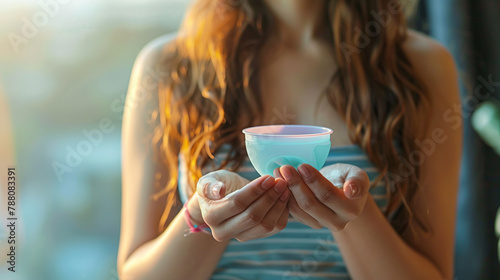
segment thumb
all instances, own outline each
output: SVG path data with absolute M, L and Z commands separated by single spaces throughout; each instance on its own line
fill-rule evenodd
M 363 198 L 368 191 L 370 186 L 369 178 L 365 171 L 357 167 L 354 167 L 349 169 L 343 185 L 344 192 L 347 198 L 352 199 L 356 199 Z
M 211 200 L 217 200 L 225 197 L 226 187 L 224 183 L 213 176 L 214 175 L 210 173 L 201 177 L 197 184 L 197 193 L 201 196 Z
M 367 173 L 358 167 L 350 164 L 337 163 L 337 164 L 330 165 L 325 167 L 320 170 L 321 174 L 331 182 L 335 186 L 343 189 L 345 196 L 349 199 L 355 200 L 353 199 L 363 198 L 368 191 L 370 186 L 370 181 Z

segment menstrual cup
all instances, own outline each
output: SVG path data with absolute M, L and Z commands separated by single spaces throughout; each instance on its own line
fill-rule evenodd
M 328 155 L 331 146 L 330 137 L 332 130 L 324 127 L 303 125 L 268 125 L 247 128 L 243 130 L 245 137 L 246 150 L 251 163 L 260 175 L 273 175 L 273 170 L 283 165 L 290 165 L 296 168 L 302 163 L 306 163 L 314 167 L 319 170 L 324 164 Z

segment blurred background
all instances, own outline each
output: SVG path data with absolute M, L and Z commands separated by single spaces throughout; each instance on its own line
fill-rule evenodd
M 116 264 L 120 221 L 121 173 L 120 167 L 121 117 L 133 63 L 140 49 L 149 41 L 163 34 L 177 31 L 189 1 L 183 0 L 100 0 L 72 1 L 30 0 L 0 0 L 0 91 L 8 104 L 15 143 L 15 156 L 18 180 L 18 221 L 17 236 L 18 242 L 17 273 L 6 272 L 5 221 L 6 207 L 0 207 L 1 229 L 0 279 L 117 279 Z M 5 159 L 9 150 L 5 148 L 1 156 Z M 4 202 L 6 193 L 3 189 L 0 196 Z M 100 122 L 109 124 L 101 131 Z M 7 170 L 2 167 L 1 174 Z
M 6 190 L 1 192 L 0 265 L 0 279 L 117 279 L 116 265 L 120 220 L 120 150 L 121 116 L 133 62 L 141 48 L 155 37 L 177 31 L 190 0 L 1 0 L 0 5 L 0 146 L 1 187 L 5 180 L 6 166 L 13 165 L 17 167 L 17 216 L 17 273 L 8 272 L 6 265 Z M 420 1 L 417 16 L 411 25 L 439 40 L 453 52 L 460 71 L 464 113 L 465 145 L 460 191 L 457 227 L 456 279 L 500 279 L 500 272 L 497 249 L 498 239 L 494 230 L 495 215 L 500 204 L 500 158 L 490 146 L 498 145 L 500 137 L 494 134 L 498 110 L 497 104 L 500 90 L 500 13 L 500 1 L 474 0 Z M 476 122 L 477 133 L 473 130 L 472 114 L 485 100 L 490 104 Z M 474 90 L 480 86 L 487 89 L 490 94 L 478 96 Z

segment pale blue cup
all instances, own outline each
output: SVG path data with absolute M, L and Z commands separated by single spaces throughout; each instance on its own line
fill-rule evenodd
M 331 146 L 330 137 L 332 130 L 324 127 L 303 125 L 268 125 L 247 128 L 243 130 L 245 137 L 246 150 L 251 163 L 260 175 L 273 175 L 273 170 L 283 165 L 290 165 L 296 168 L 302 163 L 306 163 L 314 167 L 319 170 L 324 164 L 328 155 Z

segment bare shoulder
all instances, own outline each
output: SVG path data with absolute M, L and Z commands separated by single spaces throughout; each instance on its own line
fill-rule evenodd
M 167 34 L 151 41 L 142 48 L 137 57 L 133 66 L 123 112 L 123 125 L 122 134 L 123 156 L 124 162 L 138 162 L 139 159 L 151 165 L 156 164 L 156 158 L 158 155 L 154 153 L 150 142 L 153 134 L 157 133 L 160 123 L 160 103 L 159 96 L 160 84 L 168 74 L 163 58 L 166 52 L 165 48 L 170 47 L 175 38 L 175 34 Z M 152 169 L 143 169 L 144 173 L 151 175 Z M 126 169 L 130 166 L 125 164 L 122 168 Z M 146 188 L 138 188 L 143 190 Z
M 413 30 L 408 30 L 407 41 L 403 44 L 403 48 L 407 55 L 409 60 L 413 67 L 416 75 L 420 78 L 430 92 L 431 102 L 434 101 L 435 108 L 445 106 L 458 102 L 459 98 L 458 89 L 458 71 L 453 57 L 449 50 L 439 42 L 424 34 Z
M 160 81 L 167 75 L 165 68 L 164 59 L 163 59 L 167 49 L 172 47 L 177 34 L 167 34 L 156 38 L 145 45 L 141 50 L 137 56 L 134 63 L 130 79 L 126 100 L 126 105 L 124 109 L 124 118 L 129 116 L 133 112 L 145 118 L 150 118 L 141 113 L 148 110 L 157 109 L 158 105 L 158 98 L 151 98 L 156 97 Z
M 157 65 L 161 59 L 166 49 L 172 47 L 174 42 L 176 38 L 176 33 L 169 33 L 156 38 L 151 41 L 144 46 L 137 57 L 135 62 L 135 66 L 148 66 Z
M 409 29 L 407 35 L 407 39 L 403 46 L 404 49 L 415 67 L 434 66 L 433 68 L 448 67 L 455 67 L 452 55 L 446 47 L 434 39 L 424 34 L 414 30 Z

